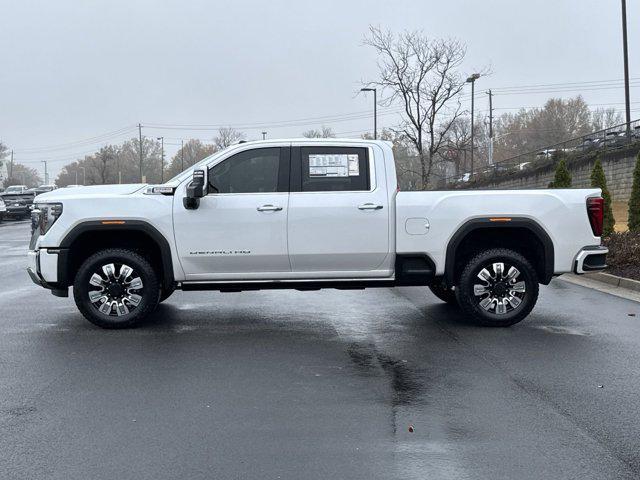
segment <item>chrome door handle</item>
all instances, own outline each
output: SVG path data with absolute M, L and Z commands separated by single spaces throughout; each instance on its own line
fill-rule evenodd
M 257 210 L 260 211 L 281 211 L 283 208 L 279 206 L 275 206 L 270 204 L 266 204 L 268 205 L 265 205 L 257 207 Z
M 383 208 L 383 205 L 376 204 L 370 203 L 366 203 L 358 206 L 358 209 L 363 210 L 378 210 Z

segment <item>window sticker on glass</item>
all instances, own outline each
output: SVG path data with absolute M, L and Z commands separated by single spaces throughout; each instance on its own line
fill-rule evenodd
M 357 154 L 313 154 L 309 156 L 309 176 L 320 177 L 318 176 L 336 177 L 359 176 L 359 158 Z
M 349 170 L 349 157 L 352 155 L 340 154 L 313 154 L 309 156 L 309 176 L 316 177 L 346 177 L 350 175 Z
M 359 158 L 357 154 L 349 154 L 348 157 L 348 176 L 359 176 Z

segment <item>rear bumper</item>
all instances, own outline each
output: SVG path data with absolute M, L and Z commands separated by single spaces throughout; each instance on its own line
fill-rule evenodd
M 603 270 L 607 267 L 606 262 L 606 256 L 608 252 L 608 248 L 603 246 L 596 246 L 592 247 L 584 247 L 577 255 L 574 262 L 574 273 L 581 274 Z

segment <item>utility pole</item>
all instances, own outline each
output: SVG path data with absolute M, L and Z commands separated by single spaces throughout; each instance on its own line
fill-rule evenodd
M 474 91 L 475 81 L 480 78 L 480 74 L 474 72 L 466 81 L 467 83 L 471 83 L 471 137 L 471 155 L 470 176 L 470 180 L 473 176 L 474 172 L 474 97 L 475 89 Z
M 627 30 L 626 7 L 626 0 L 621 0 L 622 12 L 622 22 L 623 44 L 624 73 L 625 91 L 626 126 L 627 136 L 630 136 L 631 132 L 630 98 L 629 79 L 628 56 Z
M 493 117 L 492 96 L 492 92 L 490 88 L 488 92 L 489 98 L 489 162 L 492 166 L 493 162 Z
M 49 183 L 48 179 L 47 162 L 46 160 L 43 160 L 42 163 L 44 163 L 44 181 L 45 185 L 48 185 Z
M 184 171 L 184 140 L 181 140 L 181 172 Z
M 9 174 L 9 179 L 12 179 L 13 175 L 14 154 L 14 152 L 15 151 L 11 150 L 11 156 Z
M 143 155 L 142 134 L 142 127 L 140 123 L 138 124 L 139 132 L 139 164 L 140 182 L 143 183 Z
M 81 168 L 83 171 L 83 185 L 86 185 L 86 167 L 82 166 L 78 167 Z
M 161 137 L 157 137 L 157 140 L 161 140 L 161 183 L 164 183 L 164 177 L 163 173 L 164 169 L 164 138 L 163 136 Z
M 75 185 L 78 185 L 78 169 L 76 169 L 75 174 Z

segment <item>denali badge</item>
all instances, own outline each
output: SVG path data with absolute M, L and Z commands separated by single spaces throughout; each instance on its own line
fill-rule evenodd
M 188 254 L 196 256 L 200 255 L 212 256 L 225 255 L 247 255 L 251 254 L 251 250 L 215 250 L 213 251 L 193 251 Z

